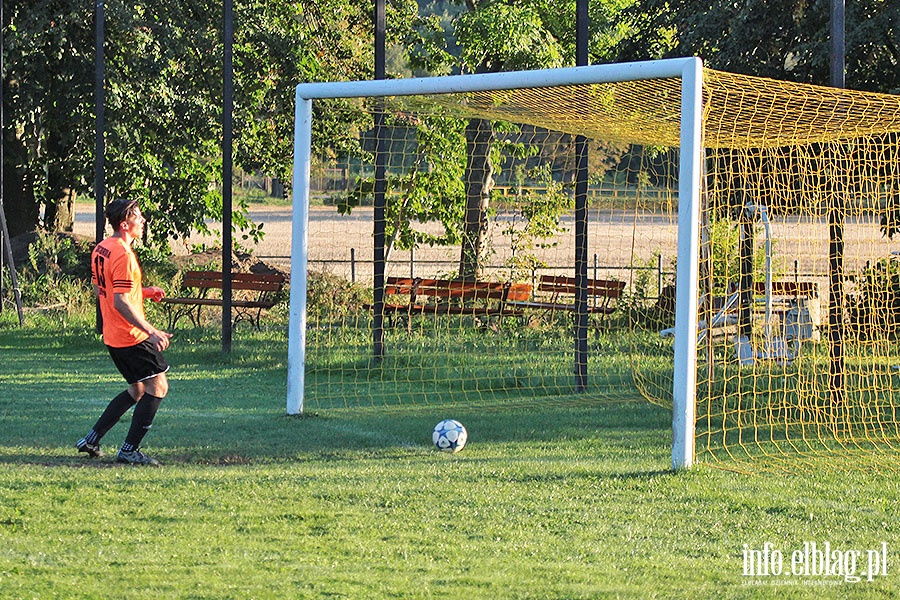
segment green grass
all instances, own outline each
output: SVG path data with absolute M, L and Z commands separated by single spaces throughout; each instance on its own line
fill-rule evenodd
M 495 404 L 506 400 L 519 403 L 526 399 L 542 402 L 571 393 L 574 378 L 571 334 L 566 327 L 537 330 L 523 327 L 510 319 L 495 329 L 476 327 L 470 318 L 442 317 L 417 319 L 411 332 L 402 326 L 387 327 L 385 335 L 385 355 L 379 363 L 372 359 L 372 341 L 368 323 L 346 326 L 310 328 L 307 338 L 307 403 L 313 408 L 423 404 Z M 591 375 L 588 396 L 625 394 L 634 399 L 631 358 L 617 346 L 603 347 L 621 335 L 592 336 L 589 368 Z
M 167 356 L 172 365 L 171 388 L 144 447 L 165 464 L 160 470 L 117 466 L 108 458 L 91 461 L 75 454 L 73 445 L 123 385 L 103 348 L 87 326 L 33 316 L 21 331 L 7 310 L 0 321 L 0 598 L 435 598 L 852 598 L 893 597 L 900 581 L 900 484 L 896 477 L 852 469 L 749 475 L 702 465 L 688 472 L 669 472 L 670 412 L 636 399 L 614 401 L 568 395 L 517 403 L 509 396 L 477 406 L 407 405 L 390 408 L 324 408 L 304 418 L 284 416 L 286 343 L 282 325 L 261 333 L 239 326 L 231 355 L 222 355 L 216 330 L 180 330 Z M 788 556 L 809 540 L 847 550 L 889 548 L 888 576 L 846 584 L 841 577 L 744 577 L 742 551 L 769 542 Z M 469 428 L 469 445 L 456 456 L 431 450 L 430 427 L 446 416 L 459 419 Z M 121 422 L 103 442 L 111 455 L 128 425 Z

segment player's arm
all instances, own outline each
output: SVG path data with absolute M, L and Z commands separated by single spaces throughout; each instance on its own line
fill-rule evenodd
M 141 311 L 135 308 L 128 299 L 126 294 L 118 293 L 114 293 L 114 307 L 126 320 L 145 332 L 150 336 L 149 341 L 157 347 L 160 351 L 167 348 L 172 335 L 166 332 L 153 327 L 143 316 Z
M 142 287 L 142 296 L 145 300 L 148 298 L 156 302 L 158 302 L 165 297 L 165 292 L 162 288 L 155 286 L 151 286 L 147 287 Z

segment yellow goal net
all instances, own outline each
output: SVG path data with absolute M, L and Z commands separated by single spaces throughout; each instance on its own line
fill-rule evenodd
M 408 404 L 574 403 L 645 398 L 673 411 L 699 461 L 733 464 L 765 457 L 771 465 L 803 455 L 844 453 L 861 461 L 900 446 L 899 401 L 893 392 L 900 384 L 900 249 L 893 238 L 900 229 L 900 96 L 850 91 L 702 70 L 697 123 L 686 123 L 684 77 L 639 64 L 465 77 L 298 86 L 298 149 L 295 166 L 293 258 L 292 279 L 288 412 Z M 693 126 L 702 142 L 688 171 L 685 139 Z

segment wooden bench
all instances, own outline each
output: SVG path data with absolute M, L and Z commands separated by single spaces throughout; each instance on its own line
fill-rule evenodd
M 772 315 L 779 317 L 781 333 L 785 338 L 804 340 L 812 339 L 815 335 L 817 330 L 816 322 L 818 314 L 818 286 L 816 282 L 808 281 L 798 281 L 774 280 L 771 287 Z M 754 285 L 754 313 L 765 313 L 766 295 L 766 287 L 765 282 L 757 281 Z
M 416 314 L 479 316 L 521 316 L 522 312 L 508 306 L 509 301 L 529 299 L 532 285 L 519 283 L 392 277 L 388 277 L 385 282 L 385 293 L 384 314 L 389 317 L 396 315 L 410 316 Z M 397 296 L 407 296 L 406 302 L 395 301 Z M 370 310 L 373 305 L 366 305 Z
M 810 298 L 814 298 L 818 297 L 818 287 L 816 282 L 808 281 L 798 281 L 772 280 L 772 294 L 773 298 L 791 299 Z M 759 296 L 765 294 L 766 285 L 764 281 L 756 281 L 754 284 L 754 293 Z
M 555 312 L 567 312 L 574 315 L 576 308 L 574 300 L 577 290 L 575 277 L 548 275 L 542 275 L 539 280 L 537 291 L 542 294 L 542 298 L 536 298 L 524 301 L 511 301 L 506 303 L 513 308 L 538 310 L 549 315 Z M 588 299 L 587 310 L 588 315 L 609 315 L 616 311 L 618 302 L 624 294 L 625 282 L 614 280 L 588 279 L 586 286 Z
M 246 318 L 259 329 L 262 311 L 273 307 L 279 301 L 286 282 L 285 276 L 277 273 L 265 274 L 236 272 L 231 274 L 233 295 L 231 303 L 234 323 Z M 205 306 L 222 306 L 223 302 L 221 295 L 210 296 L 211 290 L 221 290 L 223 286 L 223 277 L 220 271 L 188 271 L 183 274 L 181 286 L 184 293 L 181 297 L 166 297 L 160 301 L 166 305 L 169 319 L 169 328 L 173 329 L 181 317 L 187 316 L 196 327 L 200 324 L 201 309 Z
M 817 282 L 774 280 L 771 289 L 772 311 L 771 315 L 779 319 L 778 337 L 799 341 L 814 339 L 818 336 L 819 299 Z M 711 298 L 709 323 L 704 317 L 697 325 L 700 331 L 699 340 L 703 340 L 706 335 L 730 335 L 734 333 L 734 327 L 739 324 L 740 315 L 741 295 L 737 284 L 731 284 L 728 289 L 728 296 L 716 296 Z M 753 283 L 752 294 L 753 298 L 750 304 L 751 317 L 755 323 L 761 322 L 765 326 L 766 298 L 766 282 L 758 281 Z M 674 313 L 675 286 L 667 286 L 661 296 L 657 306 Z M 667 328 L 659 333 L 664 337 L 674 336 L 675 328 Z M 703 304 L 701 300 L 701 316 L 703 312 Z

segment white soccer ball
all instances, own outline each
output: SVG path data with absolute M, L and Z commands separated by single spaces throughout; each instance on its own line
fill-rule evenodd
M 432 439 L 436 447 L 441 451 L 454 453 L 459 451 L 465 446 L 467 439 L 467 432 L 464 426 L 460 422 L 451 419 L 447 419 L 440 422 L 434 427 Z

